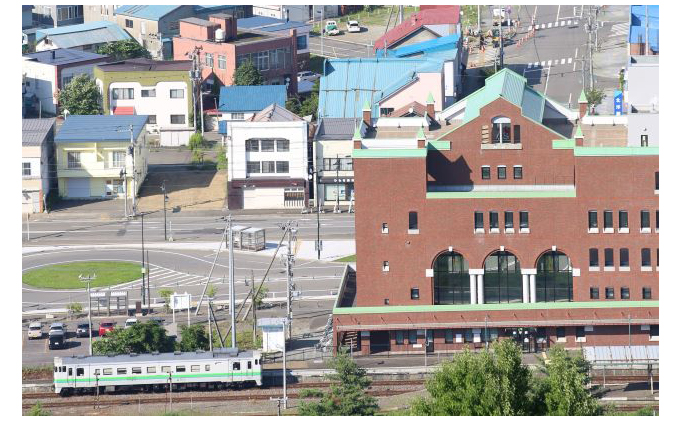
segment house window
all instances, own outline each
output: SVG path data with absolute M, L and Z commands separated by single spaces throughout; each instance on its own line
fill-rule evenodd
M 612 287 L 606 287 L 605 290 L 605 298 L 608 299 L 614 299 L 615 297 L 614 292 L 614 288 Z
M 287 161 L 276 161 L 276 173 L 288 173 L 289 171 L 289 162 Z
M 659 190 L 659 171 L 655 172 L 655 190 Z
M 453 342 L 454 335 L 453 333 L 453 329 L 446 329 L 445 332 L 445 343 L 448 344 L 452 344 Z
M 588 212 L 588 224 L 589 230 L 595 230 L 598 228 L 597 219 L 597 211 L 592 210 Z
M 157 124 L 157 116 L 155 115 L 148 115 L 148 118 L 147 123 L 150 124 Z
M 482 166 L 481 169 L 482 179 L 490 179 L 490 167 L 488 166 Z
M 506 179 L 506 167 L 504 166 L 498 166 L 497 169 L 498 179 Z
M 566 336 L 565 327 L 556 327 L 556 338 L 558 342 L 562 342 L 566 340 Z
M 619 230 L 628 228 L 628 212 L 624 210 L 620 210 L 619 213 Z
M 404 331 L 400 330 L 396 330 L 398 331 L 395 331 L 395 344 L 399 345 L 403 345 L 404 343 Z
M 171 124 L 185 124 L 185 115 L 171 115 L 170 118 L 171 116 L 170 120 Z
M 29 162 L 23 162 L 22 165 L 22 175 L 25 176 L 31 176 L 31 163 Z
M 483 232 L 484 230 L 483 212 L 478 212 L 477 210 L 474 214 L 474 224 L 475 232 Z
M 218 68 L 221 69 L 226 69 L 226 56 L 222 55 L 218 55 Z
M 244 113 L 231 113 L 231 119 L 234 120 L 243 120 L 244 118 Z M 256 140 L 255 142 L 257 142 Z
M 262 173 L 275 173 L 275 161 L 262 161 Z
M 141 92 L 141 97 L 156 97 L 156 90 L 154 89 L 142 89 Z
M 125 164 L 126 151 L 113 151 L 112 154 L 112 164 L 113 168 L 119 168 L 124 166 Z
M 650 215 L 648 210 L 642 210 L 640 214 L 641 222 L 641 230 L 649 230 L 650 228 Z
M 290 148 L 290 141 L 285 139 L 280 139 L 276 140 L 276 146 L 277 152 L 289 152 Z
M 380 116 L 389 116 L 394 110 L 393 106 L 388 108 L 380 108 Z
M 264 152 L 274 152 L 275 150 L 275 144 L 274 140 L 261 140 L 261 151 Z
M 489 214 L 489 219 L 490 229 L 493 233 L 494 229 L 497 232 L 499 228 L 499 223 L 498 212 L 494 211 L 490 211 Z
M 205 63 L 207 67 L 212 68 L 214 67 L 214 63 L 213 54 L 211 53 L 206 53 L 205 56 Z
M 417 331 L 415 330 L 409 330 L 408 332 L 408 336 L 409 344 L 417 344 Z
M 659 325 L 651 325 L 650 328 L 650 340 L 658 340 L 659 334 Z
M 621 248 L 620 251 L 620 265 L 618 266 L 628 268 L 629 266 L 629 252 L 628 248 Z
M 604 256 L 604 264 L 605 268 L 609 268 L 607 267 L 613 268 L 614 266 L 614 257 L 613 248 L 605 248 Z
M 606 210 L 603 212 L 604 220 L 604 227 L 605 231 L 608 229 L 613 230 L 613 212 L 610 210 Z
M 527 211 L 520 211 L 520 230 L 528 230 L 529 228 L 529 212 Z
M 590 299 L 596 300 L 599 299 L 599 288 L 597 287 L 590 287 Z
M 113 90 L 112 88 L 113 98 L 114 100 L 119 99 L 134 99 L 134 89 L 132 88 L 114 88 Z
M 128 28 L 133 28 L 134 25 L 133 21 L 129 19 L 125 19 L 125 27 Z
M 513 220 L 513 212 L 509 211 L 505 211 L 504 213 L 505 227 L 506 230 L 514 229 Z
M 386 298 L 384 300 L 384 305 L 389 305 L 389 300 L 390 299 Z
M 170 92 L 170 98 L 184 98 L 184 89 L 171 89 Z
M 644 267 L 651 267 L 651 249 L 647 248 L 643 248 L 641 251 L 641 266 Z
M 246 166 L 247 164 L 247 173 L 260 173 L 260 162 L 258 161 L 247 161 Z
M 599 258 L 598 249 L 596 248 L 590 248 L 589 251 L 589 266 L 592 267 L 598 267 L 599 265 Z
M 621 297 L 621 299 L 630 299 L 630 291 L 628 287 L 621 287 L 620 293 Z
M 513 128 L 514 133 L 513 134 L 513 139 L 514 143 L 520 143 L 521 139 L 521 132 L 520 125 L 514 125 Z
M 80 152 L 67 152 L 67 164 L 69 169 L 81 168 L 81 161 Z
M 416 300 L 419 299 L 419 288 L 411 288 L 411 298 L 412 300 Z
M 641 135 L 640 139 L 641 147 L 648 147 L 648 135 Z
M 493 143 L 510 143 L 510 132 L 511 120 L 506 117 L 497 117 L 492 120 L 492 139 Z
M 299 35 L 301 36 L 297 36 L 296 41 L 297 50 L 302 50 L 307 49 L 307 36 L 305 35 Z
M 62 87 L 64 87 L 70 83 L 73 78 L 72 74 L 71 76 L 63 77 L 62 80 Z
M 579 341 L 584 341 L 586 337 L 585 334 L 585 328 L 582 326 L 577 326 L 576 329 L 576 340 Z
M 642 298 L 645 299 L 651 299 L 652 297 L 652 291 L 651 287 L 643 287 L 642 290 Z
M 389 270 L 389 262 L 387 261 L 383 261 L 382 267 L 382 271 L 384 272 L 388 272 Z
M 260 51 L 257 55 L 257 66 L 258 70 L 263 71 L 269 70 L 269 52 L 268 50 L 266 51 Z
M 408 217 L 408 229 L 411 230 L 418 230 L 418 216 L 417 212 L 413 211 L 410 211 Z
M 256 139 L 250 139 L 246 140 L 246 151 L 249 152 L 258 152 L 259 150 L 259 141 Z
M 523 177 L 523 170 L 522 166 L 515 166 L 513 167 L 514 179 L 522 179 Z
M 387 223 L 382 223 L 381 233 L 386 234 L 389 232 L 388 225 Z
M 659 229 L 659 210 L 656 210 L 655 226 L 657 233 Z

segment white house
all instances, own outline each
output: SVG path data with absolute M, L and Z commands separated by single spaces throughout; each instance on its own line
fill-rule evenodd
M 50 188 L 54 186 L 56 181 L 56 174 L 54 162 L 54 134 L 55 118 L 47 118 L 43 119 L 22 119 L 22 213 L 35 213 L 44 211 Z
M 308 123 L 278 104 L 272 104 L 247 121 L 230 121 L 226 123 L 226 135 L 228 167 L 228 209 L 267 209 L 302 208 L 306 207 L 308 196 L 307 146 Z

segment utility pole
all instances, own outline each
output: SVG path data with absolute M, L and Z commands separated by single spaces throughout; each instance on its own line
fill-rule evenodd
M 199 94 L 200 104 L 201 132 L 202 136 L 204 133 L 204 123 L 203 104 L 203 97 L 201 87 L 199 84 Z
M 164 218 L 164 240 L 167 241 L 167 227 L 166 210 L 166 206 L 168 197 L 167 196 L 165 184 L 165 180 L 163 180 L 163 183 L 161 188 L 163 193 L 163 201 L 164 205 L 163 209 L 164 213 L 163 212 Z
M 209 309 L 208 316 L 208 321 L 209 327 L 208 331 L 209 337 L 209 349 L 211 353 L 213 351 L 212 330 L 211 319 L 212 321 L 212 313 L 211 308 L 212 302 L 212 298 L 209 298 L 208 301 Z
M 340 167 L 339 154 L 336 154 L 336 180 L 335 178 L 336 186 L 336 204 L 333 212 L 336 213 L 340 213 L 339 196 L 339 186 L 340 188 L 339 179 L 339 169 Z
M 30 241 L 30 225 L 29 221 L 30 215 L 31 214 L 27 213 L 27 219 L 26 217 L 27 223 L 27 241 Z
M 149 274 L 150 270 L 147 270 L 146 274 L 147 276 L 147 315 L 150 315 L 151 311 L 150 306 L 150 300 L 151 302 L 150 295 L 150 279 Z M 149 255 L 149 251 L 147 248 L 146 253 L 146 261 L 147 267 L 150 267 Z
M 296 231 L 293 227 L 293 222 L 289 220 L 283 228 L 288 230 L 288 249 L 286 257 L 287 286 L 287 309 L 286 318 L 288 321 L 288 338 L 291 338 L 292 327 L 291 306 L 291 290 L 293 274 L 293 270 L 294 256 L 292 252 L 292 238 Z
M 256 342 L 257 336 L 257 319 L 256 312 L 257 308 L 256 299 L 255 282 L 253 270 L 251 268 L 251 304 L 253 315 L 253 344 L 257 343 Z
M 503 50 L 503 34 L 502 25 L 503 15 L 501 12 L 499 15 L 499 31 L 500 51 L 500 68 L 502 71 L 504 62 L 503 55 L 504 51 Z M 501 10 L 505 11 L 505 7 Z M 499 8 L 500 10 L 500 5 Z
M 230 301 L 229 308 L 230 306 L 231 329 L 231 342 L 232 348 L 236 348 L 236 337 L 235 304 L 235 296 L 234 273 L 234 265 L 233 242 L 233 235 L 232 218 L 229 214 L 228 221 L 228 236 L 229 258 L 229 289 Z
M 89 329 L 88 327 L 89 335 L 89 355 L 91 356 L 93 355 L 92 346 L 92 329 L 91 308 L 90 289 L 90 285 L 91 281 L 96 279 L 96 273 L 92 276 L 88 275 L 87 277 L 83 277 L 82 274 L 78 276 L 81 282 L 87 282 L 88 309 L 88 319 Z
M 130 140 L 131 144 L 130 149 L 132 157 L 132 167 L 133 171 L 132 180 L 132 186 L 133 190 L 132 195 L 132 212 L 133 216 L 136 216 L 136 177 L 135 164 L 134 145 L 135 147 L 134 140 L 133 126 L 131 123 L 129 127 L 130 133 Z
M 144 214 L 141 214 L 141 232 L 142 254 L 142 278 L 141 289 L 142 305 L 146 305 L 146 298 L 145 300 L 146 294 L 145 284 L 146 268 L 145 260 L 144 239 Z
M 594 86 L 593 67 L 593 53 L 592 34 L 593 30 L 592 19 L 592 6 L 589 6 L 588 23 L 588 41 L 589 59 L 589 63 L 590 81 L 589 90 L 592 90 Z
M 128 198 L 127 177 L 126 168 L 123 168 L 120 172 L 120 176 L 123 180 L 124 188 L 124 196 L 125 200 L 124 204 L 125 208 L 125 218 L 127 219 L 129 218 L 128 209 Z

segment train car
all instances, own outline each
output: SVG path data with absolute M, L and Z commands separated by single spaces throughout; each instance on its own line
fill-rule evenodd
M 236 348 L 220 348 L 212 351 L 162 353 L 96 356 L 54 357 L 54 391 L 64 397 L 74 393 L 95 392 L 98 387 L 100 393 L 119 391 L 146 391 L 146 392 L 171 390 L 223 388 L 228 385 L 240 386 L 251 385 L 262 386 L 261 351 L 240 351 Z

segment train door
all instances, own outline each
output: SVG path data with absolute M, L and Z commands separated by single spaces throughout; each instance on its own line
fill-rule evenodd
M 74 381 L 75 385 L 82 387 L 87 387 L 88 385 L 88 381 L 86 381 L 87 377 L 85 374 L 86 374 L 86 368 L 88 372 L 89 375 L 89 368 L 85 366 L 79 366 L 75 368 L 75 376 Z
M 253 374 L 253 365 L 254 359 L 250 359 L 246 361 L 242 361 L 242 365 L 243 363 L 245 365 L 244 370 L 245 368 L 244 379 L 250 380 L 252 378 Z
M 75 387 L 74 368 L 75 367 L 67 367 L 67 374 L 66 372 L 67 379 L 66 384 L 70 387 Z

